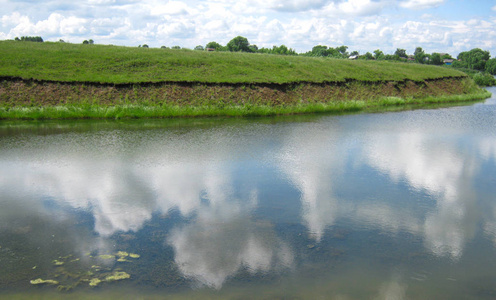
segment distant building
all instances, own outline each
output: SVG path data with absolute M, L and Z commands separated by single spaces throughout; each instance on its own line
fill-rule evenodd
M 204 50 L 209 51 L 215 51 L 215 49 L 213 48 L 207 48 Z
M 353 60 L 354 60 L 358 59 L 359 55 L 352 55 L 354 56 L 349 56 L 348 59 Z
M 445 65 L 452 65 L 452 64 L 454 60 L 455 59 L 444 59 L 443 62 Z

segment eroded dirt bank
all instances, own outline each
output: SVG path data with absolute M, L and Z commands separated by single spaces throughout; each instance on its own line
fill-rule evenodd
M 452 77 L 418 82 L 411 81 L 393 82 L 365 82 L 351 81 L 343 83 L 300 83 L 280 85 L 274 84 L 242 84 L 230 85 L 226 84 L 178 83 L 167 83 L 132 85 L 112 85 L 106 84 L 49 82 L 6 78 L 0 80 L 0 100 L 2 106 L 55 106 L 59 105 L 88 103 L 109 106 L 127 103 L 132 104 L 145 104 L 156 105 L 165 104 L 192 105 L 229 104 L 256 104 L 273 105 L 340 101 L 351 100 L 373 100 L 378 98 L 391 96 L 404 98 L 449 95 L 460 95 L 470 93 L 474 87 L 474 83 L 466 77 Z

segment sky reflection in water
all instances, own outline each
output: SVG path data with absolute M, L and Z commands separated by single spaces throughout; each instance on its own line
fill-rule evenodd
M 0 156 L 0 229 L 4 234 L 32 224 L 50 224 L 54 227 L 70 224 L 78 212 L 89 214 L 93 220 L 88 232 L 74 234 L 69 246 L 74 253 L 112 252 L 110 237 L 116 234 L 136 233 L 152 222 L 156 215 L 163 217 L 176 213 L 184 220 L 167 227 L 162 246 L 173 248 L 174 263 L 183 276 L 197 283 L 220 290 L 231 277 L 244 270 L 253 275 L 272 271 L 281 274 L 297 274 L 305 263 L 301 248 L 295 245 L 296 237 L 284 228 L 299 224 L 306 227 L 308 248 L 325 247 L 331 228 L 341 228 L 347 231 L 386 236 L 391 240 L 410 241 L 397 237 L 405 232 L 417 238 L 428 254 L 457 263 L 476 239 L 488 239 L 496 243 L 496 119 L 492 99 L 484 105 L 394 113 L 309 118 L 309 122 L 276 122 L 272 125 L 256 121 L 192 127 L 169 127 L 134 130 L 115 128 L 79 132 L 70 130 L 42 135 L 27 132 L 1 137 Z M 380 298 L 390 295 L 403 298 L 408 290 L 404 278 L 395 271 L 374 288 Z M 351 241 L 343 244 L 359 255 L 367 246 L 367 239 L 361 239 L 363 244 L 359 247 Z M 380 247 L 394 253 L 394 246 L 387 244 Z M 26 239 L 36 239 L 35 234 L 25 234 Z M 380 261 L 371 254 L 370 262 Z

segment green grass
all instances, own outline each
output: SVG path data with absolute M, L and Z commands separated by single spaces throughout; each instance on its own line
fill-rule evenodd
M 170 106 L 152 105 L 126 105 L 104 106 L 87 104 L 81 105 L 73 105 L 38 107 L 20 107 L 0 108 L 0 120 L 32 120 L 55 119 L 115 119 L 193 117 L 211 117 L 222 116 L 237 117 L 262 116 L 289 115 L 311 113 L 339 113 L 384 111 L 390 108 L 404 109 L 425 107 L 431 104 L 459 103 L 479 100 L 489 97 L 490 93 L 484 90 L 478 93 L 437 97 L 411 98 L 386 97 L 373 101 L 344 101 L 325 103 L 311 103 L 292 105 L 255 105 L 251 104 L 241 105 L 224 105 L 184 106 L 174 105 Z
M 25 79 L 30 79 L 72 82 L 88 82 L 118 84 L 154 82 L 191 82 L 214 83 L 258 83 L 333 82 L 342 82 L 348 80 L 375 82 L 380 81 L 400 81 L 407 80 L 420 81 L 439 78 L 466 76 L 464 73 L 450 68 L 407 63 L 319 58 L 240 53 L 193 51 L 98 45 L 89 45 L 45 42 L 41 43 L 30 42 L 0 41 L 0 77 L 19 77 Z

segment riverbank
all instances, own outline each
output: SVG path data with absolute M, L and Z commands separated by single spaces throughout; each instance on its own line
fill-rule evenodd
M 23 119 L 27 120 L 50 119 L 71 119 L 94 118 L 98 119 L 193 117 L 234 116 L 265 116 L 310 113 L 340 113 L 384 109 L 390 107 L 419 106 L 437 103 L 450 103 L 479 100 L 489 97 L 491 93 L 479 88 L 471 79 L 464 77 L 455 77 L 421 81 L 383 82 L 370 83 L 355 81 L 339 83 L 254 84 L 167 83 L 122 85 L 50 82 L 16 79 L 4 80 L 0 82 L 0 119 Z

